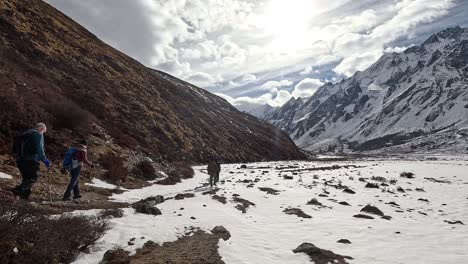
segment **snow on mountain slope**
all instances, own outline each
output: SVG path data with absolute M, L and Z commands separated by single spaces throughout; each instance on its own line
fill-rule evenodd
M 234 105 L 239 111 L 247 113 L 259 118 L 263 118 L 267 115 L 271 113 L 278 108 L 274 107 L 268 104 L 263 105 L 252 103 L 244 103 L 240 105 Z
M 421 45 L 410 48 L 402 53 L 386 54 L 366 70 L 336 84 L 327 83 L 319 89 L 315 95 L 305 102 L 297 103 L 295 99 L 266 117 L 268 121 L 286 130 L 299 146 L 311 150 L 373 150 L 391 146 L 405 144 L 418 137 L 444 133 L 443 139 L 429 144 L 423 140 L 416 144 L 406 144 L 408 150 L 438 149 L 449 144 L 460 147 L 465 152 L 468 145 L 467 138 L 456 133 L 459 129 L 468 126 L 468 28 L 455 27 L 440 32 L 432 36 Z

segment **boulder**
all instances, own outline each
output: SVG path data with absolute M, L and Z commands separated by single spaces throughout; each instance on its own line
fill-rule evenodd
M 380 216 L 384 216 L 384 214 L 381 210 L 374 206 L 370 205 L 367 205 L 360 210 L 362 212 L 378 215 Z
M 211 231 L 211 233 L 218 237 L 223 239 L 224 241 L 228 240 L 231 236 L 229 231 L 225 228 L 222 226 L 215 226 Z
M 100 264 L 130 264 L 130 261 L 129 252 L 127 252 L 122 249 L 113 249 L 115 250 L 110 250 L 106 251 Z
M 326 264 L 330 263 L 343 264 L 348 264 L 347 259 L 354 259 L 348 256 L 344 256 L 340 255 L 328 250 L 322 249 L 321 249 L 310 243 L 303 243 L 295 249 L 292 251 L 295 253 L 304 253 L 308 255 L 312 261 L 316 264 Z

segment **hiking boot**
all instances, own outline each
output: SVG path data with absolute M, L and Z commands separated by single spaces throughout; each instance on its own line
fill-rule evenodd
M 69 197 L 65 197 L 61 200 L 64 201 L 70 201 L 73 200 Z
M 79 199 L 83 197 L 80 195 L 76 195 L 78 196 L 74 196 L 73 199 L 76 200 L 74 199 Z

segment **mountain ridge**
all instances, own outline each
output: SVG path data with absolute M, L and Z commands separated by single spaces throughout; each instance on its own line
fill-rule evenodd
M 447 142 L 428 138 L 433 144 L 425 142 L 417 137 L 432 135 L 433 137 L 442 131 L 452 130 L 446 136 L 452 138 L 451 144 L 456 146 L 456 142 L 466 143 L 463 139 L 457 138 L 457 131 L 468 125 L 468 70 L 467 66 L 468 56 L 468 29 L 459 27 L 447 29 L 433 35 L 420 45 L 412 47 L 401 53 L 387 53 L 367 69 L 335 84 L 328 83 L 318 89 L 317 93 L 304 103 L 291 102 L 266 117 L 268 121 L 286 130 L 299 146 L 309 150 L 352 151 L 367 151 L 405 145 L 407 150 L 418 150 L 422 148 L 444 149 L 442 142 Z M 413 139 L 420 140 L 414 144 L 409 143 Z M 465 146 L 456 151 L 466 151 Z

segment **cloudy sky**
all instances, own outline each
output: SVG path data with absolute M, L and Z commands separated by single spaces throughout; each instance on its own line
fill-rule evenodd
M 306 97 L 312 95 L 319 86 L 328 81 L 336 82 L 368 67 L 386 52 L 400 52 L 412 45 L 419 44 L 432 34 L 451 26 L 468 26 L 468 0 L 45 0 L 84 26 L 104 41 L 146 65 L 169 73 L 224 97 L 234 104 L 254 103 L 280 106 L 292 97 Z

